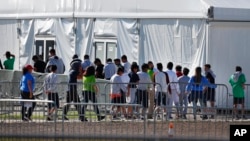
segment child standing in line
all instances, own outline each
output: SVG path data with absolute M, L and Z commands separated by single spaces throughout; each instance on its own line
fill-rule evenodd
M 48 99 L 48 100 L 52 100 L 54 102 L 52 103 L 48 103 L 48 112 L 47 121 L 50 121 L 54 119 L 51 117 L 54 111 L 56 111 L 57 108 L 59 108 L 59 97 L 57 91 L 57 75 L 56 73 L 57 67 L 56 65 L 52 65 L 50 69 L 51 69 L 51 71 L 46 77 L 44 82 L 45 90 L 46 95 L 47 93 Z

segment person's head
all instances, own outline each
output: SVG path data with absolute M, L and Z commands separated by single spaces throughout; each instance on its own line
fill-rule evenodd
M 127 62 L 127 56 L 126 55 L 122 55 L 121 60 L 124 64 L 125 63 Z
M 187 68 L 183 68 L 183 73 L 186 77 L 189 73 L 189 69 Z
M 117 58 L 115 60 L 114 58 L 114 62 L 116 65 L 120 65 L 120 60 L 121 59 Z
M 134 63 L 134 64 L 131 65 L 131 72 L 137 72 L 139 67 L 138 66 L 138 65 Z
M 56 53 L 55 49 L 51 48 L 53 49 L 50 49 L 49 54 L 50 52 L 50 56 L 55 56 L 56 54 Z
M 242 72 L 242 68 L 240 66 L 236 66 L 235 71 L 238 72 Z
M 143 72 L 147 72 L 149 68 L 148 64 L 144 63 L 143 63 L 141 67 L 141 68 Z
M 196 67 L 195 70 L 195 74 L 196 76 L 200 76 L 202 71 L 201 67 Z
M 77 59 L 78 57 L 77 53 L 76 55 L 75 53 L 72 58 L 73 59 Z
M 173 68 L 173 63 L 172 62 L 168 62 L 167 67 L 167 69 L 172 70 Z
M 23 68 L 22 72 L 23 70 L 23 75 L 29 72 L 30 73 L 31 73 L 33 69 L 32 65 L 28 64 L 26 64 Z
M 154 65 L 152 61 L 148 61 L 148 65 L 149 69 L 153 69 L 154 67 Z
M 95 75 L 95 67 L 94 66 L 91 66 L 87 67 L 86 71 L 83 73 L 85 73 L 84 76 L 88 76 Z
M 9 59 L 11 55 L 12 54 L 8 51 L 7 50 L 5 54 L 6 58 L 8 58 Z
M 50 69 L 52 70 L 50 71 L 55 73 L 57 69 L 57 66 L 55 65 L 51 65 Z
M 123 66 L 119 66 L 117 70 L 117 74 L 121 76 L 124 72 L 124 67 Z
M 181 72 L 182 70 L 182 66 L 181 65 L 177 65 L 175 68 L 176 72 Z
M 201 76 L 203 75 L 201 75 L 202 71 L 201 67 L 196 67 L 195 70 L 195 78 L 194 82 L 196 83 L 200 83 L 202 78 Z
M 209 64 L 205 64 L 204 66 L 204 70 L 207 71 L 211 68 L 211 65 Z
M 99 65 L 102 64 L 100 59 L 98 58 L 96 58 L 94 62 L 95 65 Z
M 36 62 L 39 60 L 38 56 L 36 55 L 35 54 L 32 58 L 33 61 Z
M 87 59 L 89 59 L 89 55 L 85 54 L 84 56 L 84 60 Z
M 163 66 L 162 63 L 157 63 L 157 68 L 160 72 L 161 71 L 163 70 Z
M 107 62 L 112 62 L 112 60 L 113 59 L 109 58 L 108 57 Z

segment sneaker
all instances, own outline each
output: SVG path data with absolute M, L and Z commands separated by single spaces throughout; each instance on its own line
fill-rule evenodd
M 115 115 L 113 115 L 112 118 L 112 120 L 119 120 L 119 118 Z
M 234 118 L 237 120 L 241 119 L 240 118 L 240 116 L 236 115 Z
M 87 122 L 88 121 L 87 118 L 80 118 L 80 121 L 83 122 Z
M 144 116 L 141 116 L 140 119 L 143 120 L 145 119 Z
M 48 121 L 52 121 L 54 120 L 50 117 L 47 117 L 46 120 Z
M 23 116 L 22 121 L 28 121 L 30 120 L 26 117 L 24 117 Z
M 173 119 L 173 117 L 171 116 L 169 116 L 168 119 Z
M 128 116 L 125 118 L 129 119 L 133 119 L 133 117 L 132 116 Z
M 158 114 L 156 117 L 156 120 L 160 120 L 161 118 L 162 117 Z
M 247 120 L 248 118 L 244 115 L 243 114 L 242 119 Z
M 147 116 L 147 119 L 153 119 L 153 116 Z
M 203 115 L 202 118 L 202 120 L 207 120 L 208 118 L 208 116 L 207 115 Z
M 70 120 L 65 116 L 62 118 L 65 120 Z
M 197 111 L 195 112 L 200 113 L 201 111 L 201 109 L 199 108 L 195 110 Z
M 100 121 L 106 118 L 104 117 L 106 116 L 98 116 L 98 121 Z
M 210 119 L 214 119 L 215 118 L 214 115 L 211 115 Z
M 182 115 L 182 119 L 187 119 L 186 115 Z

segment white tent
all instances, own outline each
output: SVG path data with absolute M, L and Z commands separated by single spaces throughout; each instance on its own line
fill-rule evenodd
M 32 55 L 37 54 L 47 57 L 47 50 L 52 47 L 56 48 L 58 56 L 62 58 L 66 65 L 66 69 L 68 70 L 71 57 L 76 53 L 83 59 L 84 54 L 90 54 L 92 60 L 96 57 L 101 58 L 104 64 L 107 57 L 114 58 L 126 54 L 130 62 L 135 61 L 140 64 L 152 60 L 154 63 L 161 62 L 166 66 L 167 62 L 172 61 L 175 65 L 179 64 L 183 66 L 191 69 L 191 76 L 196 66 L 202 66 L 206 63 L 211 64 L 213 69 L 217 76 L 216 81 L 218 83 L 226 84 L 231 92 L 228 82 L 228 78 L 234 71 L 235 65 L 241 65 L 248 79 L 248 74 L 250 67 L 247 63 L 250 41 L 250 2 L 246 0 L 153 0 L 55 0 L 45 0 L 41 1 L 35 0 L 27 0 L 23 1 L 15 0 L 10 0 L 6 1 L 2 1 L 0 7 L 0 40 L 1 46 L 0 54 L 4 54 L 7 49 L 16 55 L 15 69 L 20 70 L 22 66 L 28 63 L 32 63 L 31 59 Z M 3 55 L 0 60 L 5 60 Z

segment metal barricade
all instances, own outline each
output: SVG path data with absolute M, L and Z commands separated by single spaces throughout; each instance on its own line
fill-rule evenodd
M 0 115 L 0 135 L 2 138 L 4 137 L 8 138 L 22 135 L 27 136 L 31 136 L 35 137 L 37 135 L 51 136 L 51 135 L 55 136 L 57 127 L 56 116 L 57 118 L 57 114 L 55 111 L 54 116 L 54 120 L 52 121 L 46 122 L 46 116 L 44 116 L 42 111 L 40 111 L 38 107 L 33 107 L 34 103 L 53 103 L 53 101 L 43 100 L 36 100 L 16 99 L 0 99 L 1 106 L 2 104 L 3 106 L 1 110 L 1 114 L 2 113 L 6 113 Z M 31 108 L 32 113 L 31 118 L 27 119 L 22 119 L 21 112 L 22 106 L 23 106 L 29 110 L 29 108 Z M 2 112 L 2 111 L 7 110 L 9 110 L 4 108 L 7 108 L 9 103 L 18 103 L 21 105 L 15 105 L 13 111 L 10 113 Z M 30 107 L 29 106 L 26 105 L 30 103 Z
M 99 89 L 96 103 L 91 101 L 88 103 L 84 102 L 83 89 L 84 84 L 80 82 L 72 84 L 62 82 L 57 85 L 60 101 L 60 106 L 57 113 L 56 119 L 52 122 L 46 121 L 47 99 L 46 95 L 41 91 L 43 86 L 39 84 L 39 90 L 37 87 L 36 98 L 40 99 L 39 104 L 35 109 L 32 122 L 22 122 L 20 119 L 20 99 L 11 99 L 13 100 L 0 99 L 8 103 L 0 101 L 3 108 L 0 115 L 1 123 L 0 135 L 7 138 L 11 136 L 18 137 L 23 137 L 27 138 L 38 137 L 42 139 L 46 138 L 65 139 L 96 139 L 100 140 L 105 139 L 121 139 L 128 140 L 132 139 L 145 140 L 190 140 L 207 140 L 229 140 L 229 125 L 238 123 L 245 124 L 250 120 L 229 120 L 232 115 L 232 106 L 229 101 L 230 98 L 227 86 L 223 84 L 216 84 L 215 95 L 215 106 L 211 109 L 208 100 L 203 100 L 207 102 L 207 107 L 203 107 L 198 103 L 198 109 L 202 110 L 197 112 L 197 119 L 194 121 L 193 114 L 193 107 L 192 103 L 188 103 L 187 119 L 178 118 L 173 116 L 177 113 L 176 108 L 182 108 L 182 106 L 171 105 L 171 114 L 174 119 L 167 119 L 168 105 L 163 105 L 163 100 L 161 100 L 159 108 L 161 108 L 159 112 L 154 107 L 155 94 L 154 89 L 149 90 L 152 97 L 149 101 L 149 105 L 148 112 L 144 114 L 141 112 L 135 113 L 135 118 L 127 118 L 123 116 L 119 119 L 114 119 L 113 114 L 110 110 L 111 106 L 123 106 L 127 108 L 130 106 L 142 109 L 141 103 L 131 104 L 126 103 L 122 104 L 116 103 L 117 104 L 111 103 L 110 94 L 110 87 L 111 83 L 105 81 L 101 82 L 96 82 L 95 84 Z M 67 96 L 70 85 L 74 85 L 77 87 L 73 91 L 79 99 L 79 103 L 73 100 L 67 101 Z M 95 113 L 94 106 L 98 107 L 100 111 L 99 115 L 106 117 L 102 120 L 98 120 L 98 114 Z M 78 118 L 84 114 L 79 109 L 81 109 L 85 106 L 85 112 L 84 116 L 89 120 L 87 121 Z M 209 118 L 205 120 L 199 116 L 208 115 L 208 117 L 214 115 L 213 119 Z M 173 136 L 169 136 L 170 124 L 174 127 L 170 129 L 175 131 L 174 132 Z M 9 105 L 14 105 L 11 112 L 7 112 L 10 107 Z M 65 106 L 69 106 L 68 112 L 64 113 Z M 19 93 L 19 89 L 10 93 Z M 155 112 L 149 110 L 151 105 Z M 0 84 L 1 85 L 12 85 L 11 83 L 7 84 Z M 74 104 L 77 108 L 71 108 Z M 13 84 L 14 88 L 18 84 Z M 63 117 L 67 116 L 68 120 Z M 159 114 L 161 118 L 157 118 Z M 146 117 L 143 119 L 139 118 L 141 117 Z

